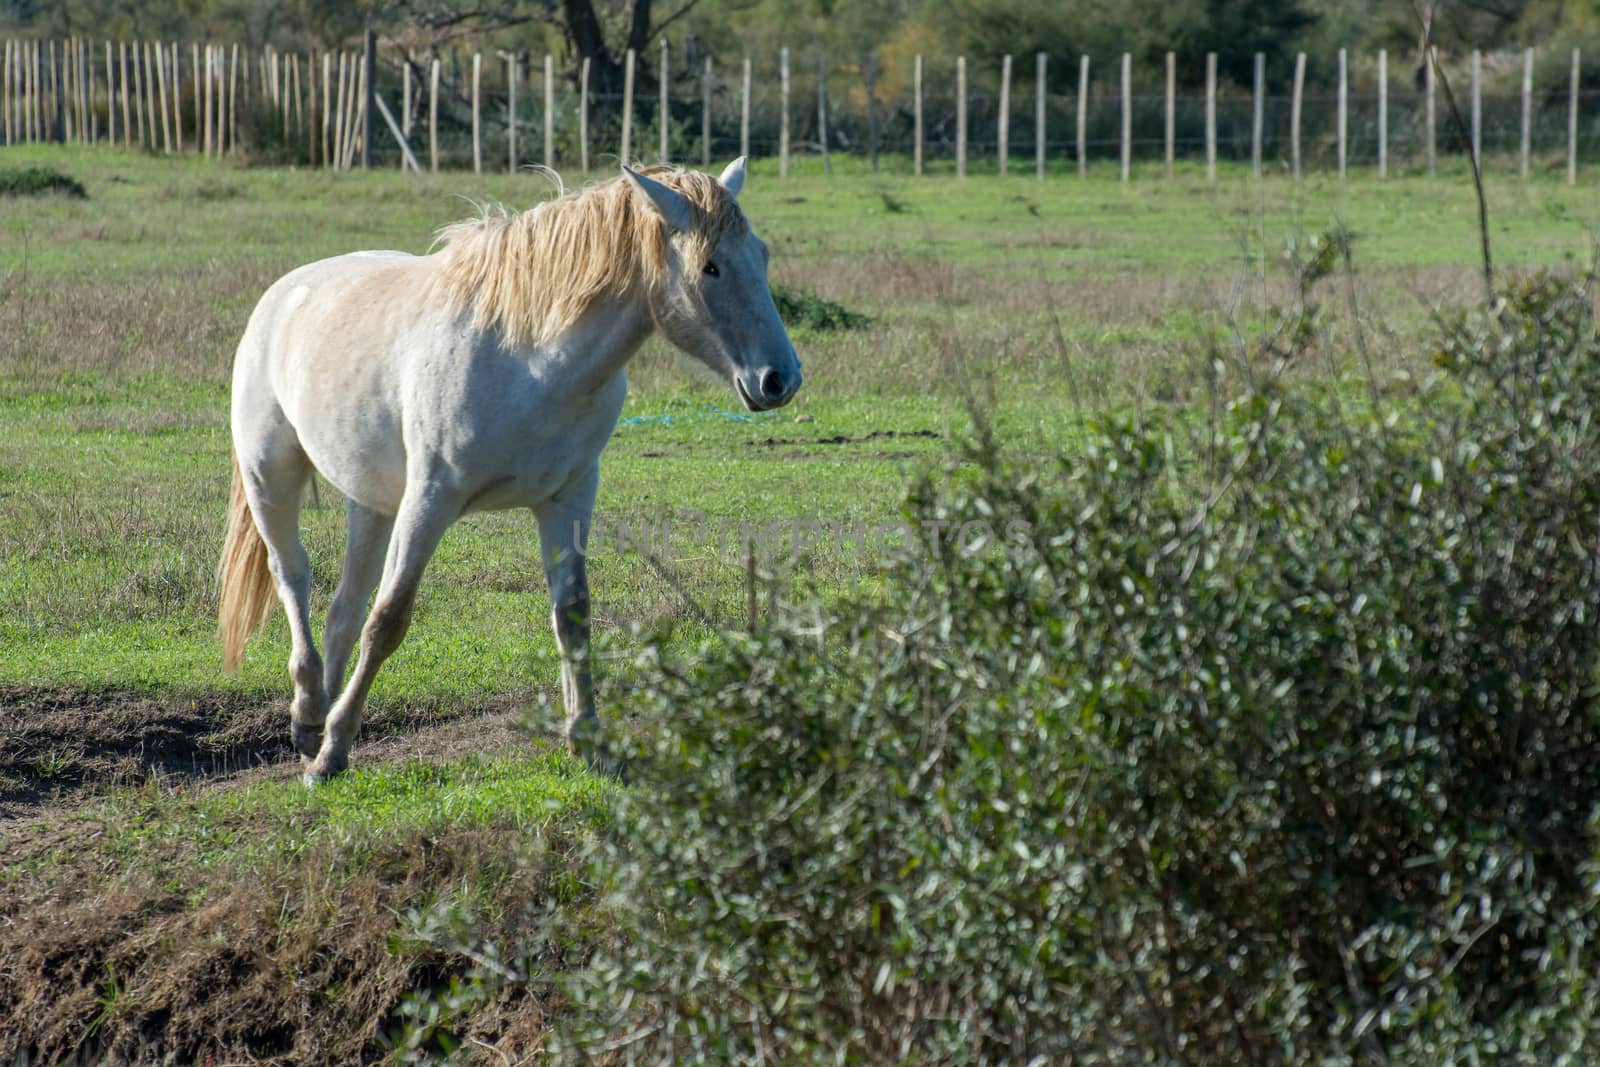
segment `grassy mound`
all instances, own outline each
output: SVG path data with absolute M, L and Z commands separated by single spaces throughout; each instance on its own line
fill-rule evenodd
M 50 168 L 37 167 L 0 169 L 0 197 L 60 195 L 76 199 L 87 199 L 87 193 L 83 185 L 75 178 Z

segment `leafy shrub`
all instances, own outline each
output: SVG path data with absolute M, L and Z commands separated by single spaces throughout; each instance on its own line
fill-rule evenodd
M 770 287 L 782 321 L 789 327 L 817 332 L 854 330 L 865 327 L 870 320 L 866 315 L 851 311 L 839 304 L 821 297 L 808 290 L 791 288 L 775 283 Z
M 74 178 L 52 168 L 36 167 L 0 169 L 0 195 L 11 197 L 24 196 L 60 195 L 78 199 L 87 199 L 87 194 L 83 185 Z
M 628 1061 L 930 1063 L 1592 1062 L 1600 1051 L 1600 996 L 1588 950 L 1600 933 L 1600 658 L 1600 345 L 1585 288 L 1546 277 L 1517 287 L 1497 315 L 1454 322 L 1438 355 L 1444 381 L 1394 411 L 1329 390 L 1292 392 L 1268 374 L 1206 432 L 1181 421 L 1108 419 L 1090 427 L 1085 449 L 1042 471 L 980 436 L 964 461 L 912 487 L 906 517 L 919 536 L 877 598 L 780 612 L 756 633 L 710 641 L 691 662 L 642 651 L 630 705 L 649 727 L 631 743 L 630 779 L 595 861 L 625 935 L 570 983 L 576 1018 L 567 1050 L 605 1048 Z

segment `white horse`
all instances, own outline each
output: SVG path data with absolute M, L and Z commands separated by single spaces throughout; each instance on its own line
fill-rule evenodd
M 310 783 L 344 770 L 374 675 L 404 637 L 422 573 L 448 526 L 469 512 L 528 506 L 537 519 L 561 660 L 569 748 L 594 762 L 601 743 L 589 668 L 590 605 L 583 552 L 598 482 L 598 460 L 625 402 L 625 365 L 653 329 L 730 381 L 746 408 L 763 411 L 785 405 L 801 386 L 801 367 L 767 286 L 768 253 L 735 202 L 747 174 L 741 157 L 716 178 L 666 167 L 624 174 L 517 214 L 496 213 L 448 226 L 438 253 L 358 252 L 302 266 L 274 283 L 255 308 L 236 354 L 232 391 L 233 481 L 228 529 L 219 571 L 219 623 L 228 671 L 235 670 L 250 636 L 281 600 L 291 627 L 292 737 Z M 348 529 L 343 571 L 324 626 L 325 660 L 317 655 L 309 613 L 310 569 L 297 524 L 303 491 L 313 467 L 345 497 Z M 346 666 L 359 631 L 359 657 L 347 685 Z

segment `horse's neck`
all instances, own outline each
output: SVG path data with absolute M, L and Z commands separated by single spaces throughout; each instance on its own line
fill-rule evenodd
M 581 381 L 589 388 L 600 386 L 620 373 L 654 328 L 652 314 L 643 300 L 606 299 L 597 302 L 570 328 L 545 346 L 545 361 L 552 372 L 568 380 Z

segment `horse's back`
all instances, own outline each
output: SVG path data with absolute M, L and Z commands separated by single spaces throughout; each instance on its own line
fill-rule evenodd
M 424 258 L 393 250 L 349 253 L 301 266 L 279 278 L 260 299 L 238 348 L 233 375 L 233 422 L 236 437 L 263 439 L 291 426 L 300 448 L 345 493 L 372 506 L 391 506 L 403 481 L 403 470 L 392 458 L 400 453 L 399 358 L 408 349 L 403 336 L 428 315 L 429 278 Z

